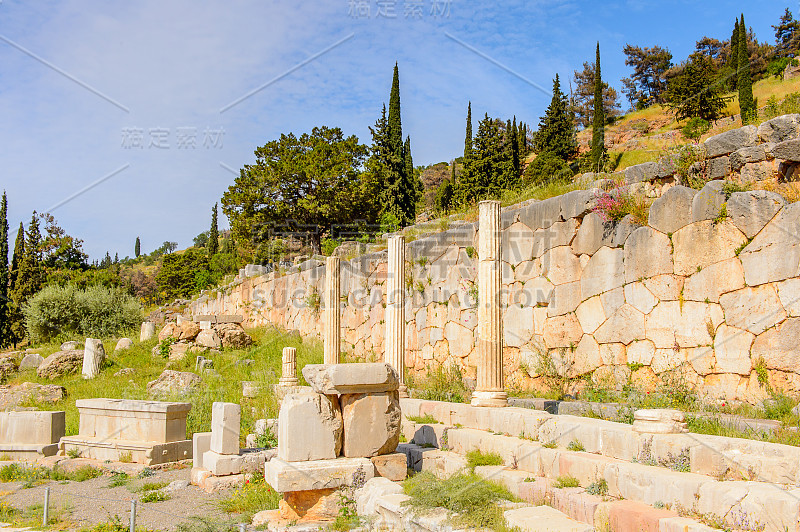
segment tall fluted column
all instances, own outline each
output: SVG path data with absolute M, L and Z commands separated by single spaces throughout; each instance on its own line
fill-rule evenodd
M 324 300 L 325 310 L 324 364 L 338 364 L 340 361 L 340 350 L 341 346 L 340 337 L 340 257 L 328 257 L 326 260 L 326 274 Z
M 296 348 L 292 347 L 284 347 L 282 351 L 282 375 L 279 381 L 279 386 L 297 386 L 299 381 L 296 375 Z
M 501 287 L 501 226 L 500 201 L 483 201 L 479 203 L 478 292 L 478 351 L 477 386 L 472 398 L 472 406 L 507 407 L 507 395 L 504 389 L 502 344 Z
M 404 381 L 405 352 L 405 236 L 393 236 L 388 239 L 388 260 L 387 287 L 385 317 L 385 330 L 386 336 L 384 362 L 389 363 L 398 373 L 400 381 L 400 397 L 408 397 L 408 391 Z

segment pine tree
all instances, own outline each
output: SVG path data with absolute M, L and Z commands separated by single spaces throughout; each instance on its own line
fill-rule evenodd
M 747 33 L 743 15 L 742 13 L 739 25 L 738 66 L 738 75 L 737 84 L 739 92 L 739 103 L 742 123 L 747 124 L 757 118 L 757 111 L 752 92 L 752 80 L 750 74 L 749 59 L 747 45 Z
M 737 89 L 737 81 L 738 75 L 737 73 L 739 61 L 739 46 L 738 46 L 740 34 L 738 18 L 736 19 L 730 42 L 730 54 L 728 58 L 727 66 L 729 67 L 732 74 L 730 79 L 729 86 L 733 90 Z
M 141 253 L 141 249 L 140 238 L 137 236 L 135 243 L 135 257 L 137 258 L 139 257 Z
M 508 151 L 504 149 L 502 136 L 497 122 L 486 115 L 480 122 L 473 144 L 473 157 L 465 167 L 464 172 L 459 181 L 456 194 L 460 203 L 468 204 L 478 200 L 489 198 L 497 198 L 503 190 L 513 184 L 512 178 L 513 170 Z
M 218 205 L 216 202 L 212 210 L 212 217 L 211 226 L 209 232 L 208 248 L 208 252 L 209 258 L 218 253 L 219 249 L 218 234 Z
M 534 148 L 537 154 L 549 151 L 565 161 L 570 158 L 577 152 L 577 144 L 574 132 L 574 126 L 569 114 L 567 98 L 560 88 L 559 76 L 557 74 L 553 82 L 553 94 L 551 102 L 540 121 L 539 130 L 534 139 Z
M 605 114 L 603 106 L 603 84 L 601 74 L 599 41 L 596 48 L 595 75 L 595 86 L 593 106 L 592 143 L 590 158 L 593 169 L 598 170 L 604 165 L 606 153 L 604 140 Z
M 470 159 L 472 155 L 473 138 L 472 129 L 471 104 L 471 100 L 468 104 L 468 109 L 466 121 L 465 147 L 464 150 L 464 164 L 466 164 Z
M 8 254 L 9 250 L 8 237 L 7 204 L 7 197 L 4 190 L 0 204 L 0 348 L 4 347 L 10 344 L 10 333 L 8 317 L 9 313 L 9 299 L 8 295 L 9 283 Z

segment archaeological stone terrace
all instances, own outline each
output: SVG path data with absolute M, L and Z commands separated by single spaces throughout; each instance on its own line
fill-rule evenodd
M 600 189 L 578 190 L 542 201 L 531 201 L 503 210 L 501 218 L 502 354 L 506 388 L 528 389 L 536 384 L 541 357 L 547 357 L 568 377 L 589 376 L 597 383 L 653 385 L 663 373 L 678 370 L 687 383 L 709 397 L 757 402 L 767 397 L 765 382 L 760 384 L 756 368 L 766 370 L 769 386 L 790 393 L 800 392 L 800 276 L 800 206 L 765 188 L 779 175 L 791 179 L 800 160 L 800 116 L 787 114 L 757 126 L 746 126 L 709 138 L 703 145 L 707 158 L 696 170 L 711 178 L 701 191 L 683 186 L 667 161 L 639 164 L 620 173 L 631 190 L 656 198 L 649 210 L 648 225 L 640 226 L 629 217 L 617 222 L 605 221 L 593 211 Z M 365 359 L 381 359 L 386 346 L 387 252 L 376 252 L 341 261 L 337 274 L 339 301 L 330 310 L 325 262 L 310 260 L 285 272 L 266 273 L 256 268 L 223 289 L 205 294 L 190 305 L 194 315 L 243 315 L 248 325 L 270 323 L 308 335 L 327 338 L 322 314 L 330 312 L 341 320 L 341 349 Z M 473 379 L 478 369 L 478 224 L 454 219 L 445 230 L 405 244 L 406 267 L 404 321 L 405 365 L 413 371 L 456 362 Z M 723 188 L 723 180 L 754 183 L 753 190 L 732 193 Z M 606 180 L 598 179 L 591 186 L 602 186 Z

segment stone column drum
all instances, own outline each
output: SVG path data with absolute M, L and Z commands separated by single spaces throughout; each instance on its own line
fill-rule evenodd
M 478 288 L 478 354 L 477 385 L 472 397 L 472 406 L 499 407 L 507 406 L 507 395 L 504 388 L 502 342 L 501 289 L 501 217 L 499 201 L 483 201 L 479 203 Z
M 299 381 L 296 375 L 296 348 L 292 347 L 284 347 L 282 353 L 282 375 L 279 381 L 279 386 L 298 386 Z
M 338 364 L 340 361 L 340 351 L 341 347 L 340 336 L 340 303 L 339 299 L 340 295 L 340 261 L 339 257 L 328 257 L 326 260 L 326 274 L 324 300 L 325 308 L 324 364 Z
M 82 369 L 82 376 L 86 379 L 93 379 L 99 374 L 103 363 L 106 357 L 102 340 L 96 339 L 86 338 L 85 345 Z
M 155 323 L 148 321 L 142 323 L 140 331 L 140 343 L 152 339 L 156 334 L 155 327 Z
M 388 239 L 388 265 L 387 288 L 387 301 L 385 313 L 385 330 L 386 336 L 384 362 L 389 363 L 398 373 L 400 385 L 399 394 L 401 398 L 408 398 L 408 390 L 404 383 L 405 325 L 405 240 L 404 236 L 393 236 Z

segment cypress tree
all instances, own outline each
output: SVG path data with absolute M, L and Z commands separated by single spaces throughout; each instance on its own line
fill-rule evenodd
M 739 21 L 736 19 L 730 42 L 730 55 L 727 63 L 731 70 L 732 74 L 729 85 L 732 90 L 737 89 L 737 81 L 738 73 L 737 73 L 739 61 L 738 57 L 739 51 L 739 47 L 738 47 L 740 31 L 739 30 Z
M 595 86 L 593 104 L 593 116 L 591 158 L 592 167 L 596 171 L 600 169 L 604 162 L 605 158 L 604 133 L 605 121 L 605 113 L 603 107 L 603 85 L 601 75 L 599 41 L 596 48 L 595 77 L 594 75 Z
M 16 301 L 16 296 L 18 288 L 19 271 L 25 255 L 25 230 L 21 221 L 15 243 L 9 275 L 9 287 L 8 294 L 11 301 L 7 301 L 8 315 L 8 324 L 6 329 L 7 341 L 15 346 L 24 336 L 24 326 L 20 309 Z
M 512 159 L 512 164 L 514 171 L 515 176 L 518 177 L 520 176 L 520 161 L 519 138 L 517 127 L 516 119 L 515 115 L 512 122 L 511 135 Z
M 10 333 L 8 317 L 9 306 L 8 305 L 9 300 L 8 296 L 9 282 L 8 257 L 9 247 L 8 240 L 7 201 L 6 194 L 4 190 L 0 203 L 0 348 L 4 347 L 10 343 Z
M 747 124 L 757 118 L 757 111 L 752 92 L 752 81 L 750 75 L 749 59 L 747 47 L 747 33 L 743 15 L 742 13 L 739 25 L 738 62 L 738 77 L 737 82 L 739 93 L 739 103 L 742 123 Z
M 219 248 L 218 239 L 218 205 L 216 202 L 212 210 L 212 217 L 211 226 L 209 231 L 208 252 L 209 258 L 218 253 Z
M 140 256 L 141 252 L 140 238 L 137 236 L 135 243 L 135 257 L 137 258 Z
M 528 153 L 527 138 L 527 125 L 521 122 L 518 128 L 518 145 L 520 156 L 520 158 L 524 157 Z
M 392 86 L 390 94 L 388 117 L 386 125 L 388 150 L 385 163 L 387 167 L 383 210 L 395 216 L 402 225 L 409 225 L 415 221 L 416 201 L 418 186 L 413 180 L 413 171 L 409 174 L 408 167 L 414 168 L 411 160 L 410 141 L 404 145 L 402 132 L 399 79 L 399 70 L 396 62 L 394 69 Z
M 9 275 L 9 294 L 12 294 L 16 291 L 18 274 L 25 252 L 25 246 L 24 242 L 25 234 L 23 223 L 21 221 L 17 234 L 14 247 Z
M 471 100 L 468 104 L 468 109 L 466 121 L 465 147 L 464 150 L 464 164 L 466 164 L 470 159 L 472 155 L 473 143 L 472 127 L 471 108 Z
M 551 102 L 540 122 L 539 130 L 535 137 L 534 142 L 536 153 L 550 152 L 566 161 L 578 151 L 574 133 L 574 126 L 568 112 L 568 106 L 566 97 L 560 88 L 559 78 L 557 74 L 553 82 L 553 94 Z

